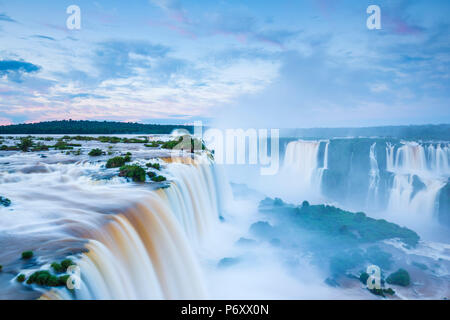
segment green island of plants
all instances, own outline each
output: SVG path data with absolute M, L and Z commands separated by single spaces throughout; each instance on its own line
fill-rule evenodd
M 158 163 L 148 163 L 145 165 L 149 168 L 152 168 L 156 170 L 160 170 L 161 168 L 160 164 Z
M 108 160 L 106 164 L 106 168 L 119 168 L 125 165 L 125 163 L 132 161 L 130 155 L 126 155 L 125 157 L 120 156 L 114 157 Z
M 26 260 L 31 259 L 34 255 L 33 251 L 23 251 L 21 255 L 22 259 Z
M 119 176 L 121 177 L 125 177 L 130 178 L 135 182 L 145 182 L 145 178 L 146 174 L 145 170 L 140 166 L 138 165 L 125 165 L 121 167 L 120 168 Z
M 11 200 L 5 197 L 0 196 L 0 205 L 4 206 L 5 207 L 9 207 L 11 204 Z
M 98 157 L 103 155 L 104 154 L 102 150 L 98 148 L 95 148 L 90 151 L 88 155 L 92 157 Z
M 386 282 L 390 284 L 402 286 L 408 286 L 410 283 L 410 276 L 408 272 L 406 270 L 402 269 L 398 269 L 397 271 L 391 274 L 387 277 Z
M 306 201 L 300 206 L 292 205 L 285 203 L 280 199 L 276 199 L 266 198 L 259 203 L 259 210 L 263 212 L 276 212 L 292 220 L 297 226 L 331 237 L 341 240 L 359 243 L 370 243 L 384 240 L 397 238 L 407 245 L 413 247 L 417 245 L 420 238 L 415 232 L 409 229 L 387 221 L 383 219 L 376 219 L 368 217 L 362 212 L 354 213 L 340 209 L 336 207 L 327 205 L 310 205 Z

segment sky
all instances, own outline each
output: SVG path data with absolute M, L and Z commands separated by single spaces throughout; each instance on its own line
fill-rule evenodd
M 284 0 L 275 1 L 253 0 L 191 0 L 97 0 L 38 0 L 0 0 L 0 125 L 67 119 L 80 120 L 104 120 L 184 124 L 200 120 L 206 124 L 233 128 L 244 127 L 270 128 L 339 127 L 450 123 L 450 1 L 446 0 Z M 365 11 L 369 5 L 379 5 L 381 12 L 381 29 L 369 30 L 365 23 L 370 15 Z M 67 28 L 66 22 L 70 15 L 66 11 L 71 4 L 80 7 L 81 27 L 78 31 Z

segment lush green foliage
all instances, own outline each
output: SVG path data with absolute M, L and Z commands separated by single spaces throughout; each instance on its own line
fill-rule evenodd
M 163 144 L 165 143 L 162 141 L 152 141 L 149 143 L 144 145 L 147 147 L 156 148 L 157 148 Z
M 159 163 L 148 163 L 145 165 L 149 168 L 153 168 L 157 170 L 160 170 L 161 168 Z
M 124 166 L 126 162 L 128 162 L 131 160 L 129 156 L 128 155 L 124 157 L 119 156 L 109 159 L 106 164 L 106 168 L 118 168 Z
M 415 232 L 409 229 L 390 223 L 383 219 L 375 219 L 368 217 L 363 213 L 352 213 L 332 206 L 326 205 L 295 206 L 287 204 L 280 205 L 279 200 L 275 200 L 267 198 L 261 202 L 259 207 L 261 211 L 270 211 L 276 209 L 287 215 L 291 218 L 300 226 L 306 229 L 322 233 L 325 235 L 349 241 L 353 241 L 361 243 L 369 243 L 389 239 L 398 238 L 407 245 L 414 246 L 418 243 L 419 237 Z
M 192 132 L 192 126 L 165 125 L 130 123 L 121 122 L 79 121 L 65 120 L 63 121 L 56 121 L 4 126 L 0 126 L 0 134 L 140 134 L 169 134 L 176 129 L 182 128 Z
M 161 148 L 166 149 L 174 149 L 176 146 L 176 149 L 181 150 L 192 152 L 196 151 L 196 149 L 206 150 L 206 147 L 201 140 L 193 138 L 188 135 L 184 135 L 186 136 L 182 136 L 177 139 L 166 142 L 162 144 Z
M 36 284 L 42 286 L 54 287 L 65 286 L 67 280 L 69 276 L 68 275 L 60 276 L 59 277 L 51 274 L 48 270 L 41 270 L 33 273 L 28 279 L 26 283 L 30 285 L 32 284 Z
M 32 139 L 29 137 L 24 137 L 26 138 L 21 138 L 19 145 L 18 143 L 18 148 L 22 151 L 24 152 L 28 152 L 31 147 L 32 147 L 33 143 Z
M 410 276 L 408 272 L 406 270 L 402 269 L 398 269 L 397 271 L 389 275 L 387 279 L 386 278 L 387 283 L 397 285 L 404 286 L 408 286 L 410 283 Z
M 73 148 L 73 146 L 71 146 L 64 141 L 58 141 L 53 147 L 57 150 L 72 150 Z
M 31 259 L 34 255 L 33 251 L 26 251 L 22 252 L 22 259 Z
M 40 142 L 39 142 L 33 146 L 32 151 L 35 152 L 43 151 L 47 151 L 49 150 L 49 146 L 46 145 Z
M 183 137 L 181 137 L 175 140 L 168 141 L 163 144 L 162 144 L 161 148 L 164 149 L 172 149 L 176 147 L 178 145 L 183 141 Z
M 167 180 L 164 176 L 154 176 L 156 177 L 151 177 L 151 180 L 154 182 L 163 182 Z
M 54 262 L 51 264 L 51 268 L 57 273 L 59 273 L 66 272 L 69 267 L 76 264 L 73 261 L 69 259 L 66 259 L 64 260 L 60 262 L 62 263 Z
M 130 178 L 135 182 L 145 182 L 145 179 L 146 173 L 144 169 L 138 165 L 125 165 L 120 168 L 120 171 L 119 176 L 124 177 Z
M 103 155 L 103 151 L 101 149 L 95 148 L 96 149 L 92 149 L 89 153 L 88 155 L 92 157 L 97 157 Z
M 26 280 L 26 276 L 23 274 L 19 274 L 16 279 L 18 282 L 22 283 Z

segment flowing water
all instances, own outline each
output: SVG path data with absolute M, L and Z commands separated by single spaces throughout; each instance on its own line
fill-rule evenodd
M 0 195 L 13 200 L 10 207 L 0 207 L 0 241 L 3 249 L 0 253 L 0 261 L 4 268 L 0 275 L 0 298 L 87 299 L 160 299 L 251 298 L 273 299 L 302 298 L 343 298 L 343 289 L 347 298 L 372 298 L 368 292 L 361 292 L 360 287 L 332 288 L 324 283 L 324 270 L 313 267 L 309 252 L 273 244 L 259 243 L 250 247 L 236 244 L 247 240 L 249 227 L 260 219 L 257 204 L 266 194 L 234 187 L 234 199 L 224 171 L 205 153 L 193 155 L 177 151 L 166 151 L 127 144 L 108 145 L 95 142 L 83 142 L 81 156 L 57 151 L 25 153 L 0 151 Z M 386 216 L 427 224 L 435 220 L 440 194 L 450 175 L 448 143 L 432 142 L 427 143 L 392 141 L 377 139 L 290 140 L 284 151 L 284 161 L 278 176 L 266 178 L 264 186 L 275 186 L 280 195 L 287 194 L 283 187 L 290 190 L 297 202 L 314 199 L 318 202 L 338 202 L 344 206 L 350 203 L 359 210 L 380 211 Z M 49 269 L 51 261 L 59 261 L 65 258 L 73 258 L 80 270 L 79 287 L 75 290 L 20 285 L 15 279 L 20 272 L 29 277 L 34 271 Z M 105 159 L 132 151 L 133 162 L 144 166 L 148 161 L 161 163 L 161 172 L 168 180 L 162 183 L 134 183 L 117 176 L 118 169 L 105 169 Z M 449 260 L 446 245 L 429 244 L 420 246 L 424 256 L 439 254 L 440 259 Z M 94 158 L 85 155 L 91 148 L 107 146 L 111 155 Z M 36 258 L 26 262 L 19 258 L 24 250 L 34 250 Z M 237 267 L 220 267 L 225 262 L 237 263 Z M 448 270 L 441 266 L 440 276 L 448 276 Z M 251 182 L 251 176 L 243 174 L 244 178 Z

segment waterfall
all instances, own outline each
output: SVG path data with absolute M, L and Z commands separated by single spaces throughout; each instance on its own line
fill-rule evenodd
M 387 158 L 386 165 L 386 170 L 394 174 L 393 182 L 390 191 L 387 209 L 388 211 L 397 215 L 403 215 L 410 218 L 414 217 L 424 222 L 431 221 L 436 208 L 437 197 L 441 188 L 444 186 L 450 174 L 449 164 L 448 166 L 450 155 L 448 145 L 442 146 L 441 143 L 425 145 L 417 142 L 404 142 L 396 149 L 392 144 L 387 144 L 386 151 Z
M 404 142 L 401 146 L 397 148 L 396 153 L 394 146 L 390 145 L 387 146 L 387 170 L 391 172 L 404 173 L 408 174 L 412 173 L 437 177 L 450 174 L 449 160 L 450 156 L 450 150 L 448 145 L 434 144 L 429 144 L 427 147 L 422 144 L 415 142 Z
M 131 208 L 121 213 L 108 216 L 110 220 L 100 229 L 86 229 L 83 237 L 89 240 L 86 246 L 87 251 L 77 263 L 81 271 L 81 288 L 68 295 L 67 289 L 56 289 L 44 296 L 54 298 L 101 299 L 203 299 L 207 297 L 203 276 L 194 249 L 202 243 L 218 221 L 221 212 L 220 203 L 221 194 L 216 187 L 220 183 L 218 173 L 211 162 L 201 158 L 191 159 L 166 159 L 168 175 L 172 181 L 169 187 L 151 191 Z
M 377 203 L 378 199 L 378 193 L 380 177 L 380 173 L 378 163 L 375 152 L 376 142 L 371 145 L 369 155 L 370 162 L 369 181 L 369 187 L 367 201 L 367 205 L 368 207 L 372 205 Z
M 300 140 L 288 143 L 285 153 L 283 171 L 286 177 L 293 178 L 295 179 L 294 187 L 298 189 L 299 192 L 314 196 L 320 195 L 322 177 L 323 175 L 323 171 L 328 168 L 328 151 L 329 141 L 325 141 L 325 149 L 322 167 L 320 164 L 319 154 L 321 143 L 324 141 L 310 141 Z

